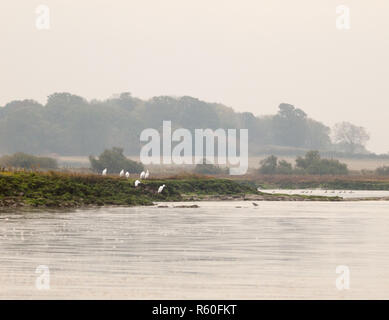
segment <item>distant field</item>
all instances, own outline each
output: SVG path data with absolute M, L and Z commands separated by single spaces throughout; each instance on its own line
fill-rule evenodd
M 345 159 L 341 158 L 340 161 L 346 163 L 350 170 L 360 170 L 364 169 L 369 170 L 373 170 L 379 167 L 384 165 L 389 166 L 389 159 Z M 54 157 L 59 161 L 61 166 L 66 165 L 70 167 L 89 167 L 89 161 L 88 157 L 84 156 L 58 156 Z M 249 157 L 249 168 L 253 169 L 259 167 L 259 162 L 266 157 L 263 156 L 261 157 Z M 152 165 L 153 168 L 159 171 L 169 171 L 173 169 L 172 166 L 167 166 L 163 169 L 156 165 Z M 279 157 L 279 159 L 284 159 L 289 162 L 294 163 L 296 157 Z M 194 166 L 188 165 L 179 167 L 183 170 L 189 170 Z M 139 161 L 139 157 L 131 156 L 130 159 L 134 160 Z M 173 167 L 177 170 L 177 165 Z

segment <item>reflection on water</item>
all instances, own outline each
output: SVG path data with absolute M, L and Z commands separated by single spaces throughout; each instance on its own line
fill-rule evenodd
M 364 202 L 259 202 L 257 207 L 250 202 L 198 202 L 200 208 L 173 208 L 176 204 L 168 204 L 170 208 L 106 208 L 65 212 L 44 212 L 0 213 L 0 298 L 66 298 L 192 299 L 325 298 L 389 298 L 389 203 L 381 201 Z M 350 289 L 342 291 L 336 290 L 335 281 L 339 275 L 334 271 L 339 264 L 350 267 Z M 35 288 L 36 268 L 40 265 L 47 265 L 50 271 L 50 290 L 39 290 Z

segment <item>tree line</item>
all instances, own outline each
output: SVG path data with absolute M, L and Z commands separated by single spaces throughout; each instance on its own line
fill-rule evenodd
M 249 112 L 240 113 L 219 103 L 208 103 L 195 98 L 186 96 L 177 98 L 168 96 L 159 96 L 145 101 L 126 93 L 103 100 L 94 100 L 88 101 L 82 97 L 68 93 L 55 93 L 49 96 L 45 106 L 33 100 L 13 101 L 0 108 L 0 154 L 8 154 L 16 152 L 24 152 L 34 154 L 82 155 L 99 154 L 105 150 L 117 146 L 123 147 L 125 155 L 138 155 L 141 147 L 139 136 L 143 129 L 148 128 L 161 129 L 163 120 L 171 120 L 173 129 L 186 128 L 192 131 L 196 129 L 249 129 L 249 150 L 251 155 L 269 153 L 273 150 L 287 150 L 291 155 L 297 150 L 313 150 L 343 152 L 354 154 L 367 152 L 365 145 L 369 137 L 365 129 L 346 122 L 340 123 L 333 130 L 334 139 L 331 141 L 331 129 L 322 123 L 311 118 L 302 110 L 286 103 L 279 104 L 279 111 L 275 115 L 257 116 Z

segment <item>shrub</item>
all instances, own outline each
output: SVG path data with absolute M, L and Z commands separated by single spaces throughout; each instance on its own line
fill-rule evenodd
M 258 171 L 263 174 L 318 174 L 322 175 L 326 174 L 337 175 L 344 175 L 348 174 L 348 170 L 347 165 L 337 160 L 333 159 L 321 159 L 320 155 L 318 151 L 308 151 L 304 157 L 298 157 L 296 160 L 296 165 L 294 169 L 291 164 L 284 160 L 278 161 L 277 157 L 272 155 L 261 161 L 261 166 Z
M 263 174 L 289 174 L 293 173 L 293 169 L 292 164 L 287 162 L 288 161 L 282 160 L 278 161 L 277 157 L 273 155 L 271 155 L 260 162 L 261 166 L 260 167 L 259 172 Z
M 320 155 L 318 151 L 308 151 L 304 158 L 300 157 L 296 158 L 296 169 L 300 169 L 302 172 L 310 174 L 318 174 L 323 175 L 321 174 L 343 175 L 348 174 L 348 169 L 346 164 L 342 163 L 338 160 L 332 159 L 321 159 Z
M 277 173 L 282 174 L 291 174 L 293 173 L 293 169 L 292 164 L 284 160 L 280 160 L 278 163 L 277 169 Z
M 47 157 L 40 157 L 27 154 L 19 152 L 21 153 L 16 153 L 12 155 L 7 155 L 0 158 L 0 166 L 9 167 L 21 168 L 28 169 L 56 169 L 58 166 L 57 162 L 55 159 Z
M 228 168 L 220 168 L 220 167 L 213 164 L 206 163 L 206 162 L 204 159 L 203 162 L 199 164 L 197 164 L 194 170 L 194 173 L 199 174 L 207 174 L 211 175 L 212 174 L 228 174 Z
M 140 163 L 126 158 L 123 154 L 123 149 L 115 147 L 110 150 L 106 150 L 100 155 L 98 159 L 93 156 L 88 156 L 91 164 L 92 170 L 97 171 L 95 172 L 100 172 L 106 168 L 108 169 L 108 173 L 118 173 L 122 170 L 128 171 L 130 173 L 138 173 L 144 170 L 144 166 Z
M 384 166 L 377 168 L 375 171 L 376 174 L 378 175 L 385 176 L 389 175 L 389 166 Z
M 265 174 L 273 174 L 277 173 L 277 157 L 273 155 L 270 156 L 264 159 L 260 162 L 261 166 L 259 170 L 260 173 Z

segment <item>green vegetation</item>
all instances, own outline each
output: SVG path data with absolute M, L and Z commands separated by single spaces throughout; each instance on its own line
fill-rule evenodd
M 322 123 L 312 119 L 302 110 L 286 103 L 280 104 L 278 112 L 274 115 L 258 117 L 249 112 L 237 113 L 230 108 L 218 103 L 209 103 L 187 96 L 177 98 L 166 96 L 155 97 L 146 101 L 134 97 L 129 93 L 123 93 L 119 96 L 103 100 L 88 101 L 82 97 L 68 93 L 54 93 L 48 97 L 47 103 L 43 105 L 33 100 L 13 101 L 0 108 L 0 153 L 8 154 L 20 151 L 35 154 L 55 153 L 69 156 L 73 155 L 80 156 L 100 153 L 115 146 L 123 146 L 125 155 L 139 155 L 141 146 L 138 135 L 146 128 L 161 128 L 163 120 L 171 120 L 174 128 L 187 128 L 194 134 L 194 129 L 249 129 L 249 148 L 251 155 L 266 154 L 300 154 L 312 149 L 328 152 L 363 152 L 367 136 L 357 128 L 343 125 L 336 128 L 339 133 L 337 143 L 332 143 L 330 137 L 330 128 Z M 349 138 L 345 138 L 348 132 L 354 133 Z
M 228 174 L 229 170 L 228 168 L 222 168 L 213 164 L 207 163 L 206 162 L 204 158 L 203 162 L 196 165 L 194 171 L 195 174 L 214 175 L 217 174 Z
M 338 161 L 334 159 L 321 159 L 320 155 L 318 151 L 309 151 L 304 158 L 300 157 L 296 158 L 296 168 L 304 173 L 326 175 L 324 174 L 337 175 L 347 175 L 348 173 L 347 165 Z
M 306 196 L 294 195 L 279 195 L 265 194 L 257 191 L 255 184 L 225 179 L 206 178 L 193 175 L 185 176 L 179 176 L 157 180 L 143 180 L 138 187 L 134 188 L 134 180 L 109 176 L 93 175 L 69 174 L 54 172 L 39 173 L 15 172 L 0 172 L 0 207 L 18 207 L 23 206 L 32 207 L 67 208 L 89 206 L 118 205 L 128 206 L 141 205 L 152 205 L 154 201 L 218 200 L 263 200 L 276 201 L 295 200 L 304 201 L 308 200 L 319 201 L 339 201 L 341 198 L 331 197 Z M 162 184 L 167 185 L 160 194 L 156 191 Z
M 162 180 L 145 180 L 135 189 L 133 180 L 107 176 L 70 174 L 66 174 L 54 172 L 44 173 L 35 173 L 17 172 L 13 173 L 3 172 L 0 176 L 0 206 L 17 206 L 24 205 L 42 207 L 72 207 L 92 205 L 150 205 L 155 201 L 178 201 L 183 199 L 183 194 L 208 195 L 229 195 L 258 194 L 255 188 L 247 185 L 242 185 L 229 179 L 211 179 L 192 177 Z M 157 193 L 158 187 L 163 184 L 167 184 L 162 193 Z
M 12 155 L 7 155 L 0 158 L 0 167 L 31 169 L 56 169 L 58 166 L 57 162 L 55 159 L 47 157 L 39 157 L 19 152 Z
M 266 158 L 260 162 L 259 173 L 264 174 L 297 174 L 330 175 L 347 175 L 348 173 L 347 165 L 338 161 L 334 159 L 322 159 L 318 151 L 308 151 L 304 157 L 298 157 L 296 160 L 296 165 L 294 169 L 291 164 L 284 160 L 277 161 L 279 160 L 273 155 Z
M 118 173 L 122 170 L 127 171 L 130 173 L 139 173 L 144 170 L 144 166 L 140 163 L 126 158 L 123 154 L 123 149 L 115 147 L 110 150 L 106 150 L 100 155 L 98 159 L 96 159 L 91 155 L 89 158 L 91 165 L 92 170 L 96 172 L 100 172 L 106 168 L 109 168 L 109 173 Z
M 293 173 L 293 169 L 291 164 L 284 160 L 280 160 L 279 162 L 277 157 L 273 155 L 271 155 L 260 162 L 261 165 L 259 169 L 259 172 L 263 174 L 289 174 Z
M 384 166 L 377 168 L 375 171 L 376 174 L 380 176 L 389 176 L 389 166 Z

